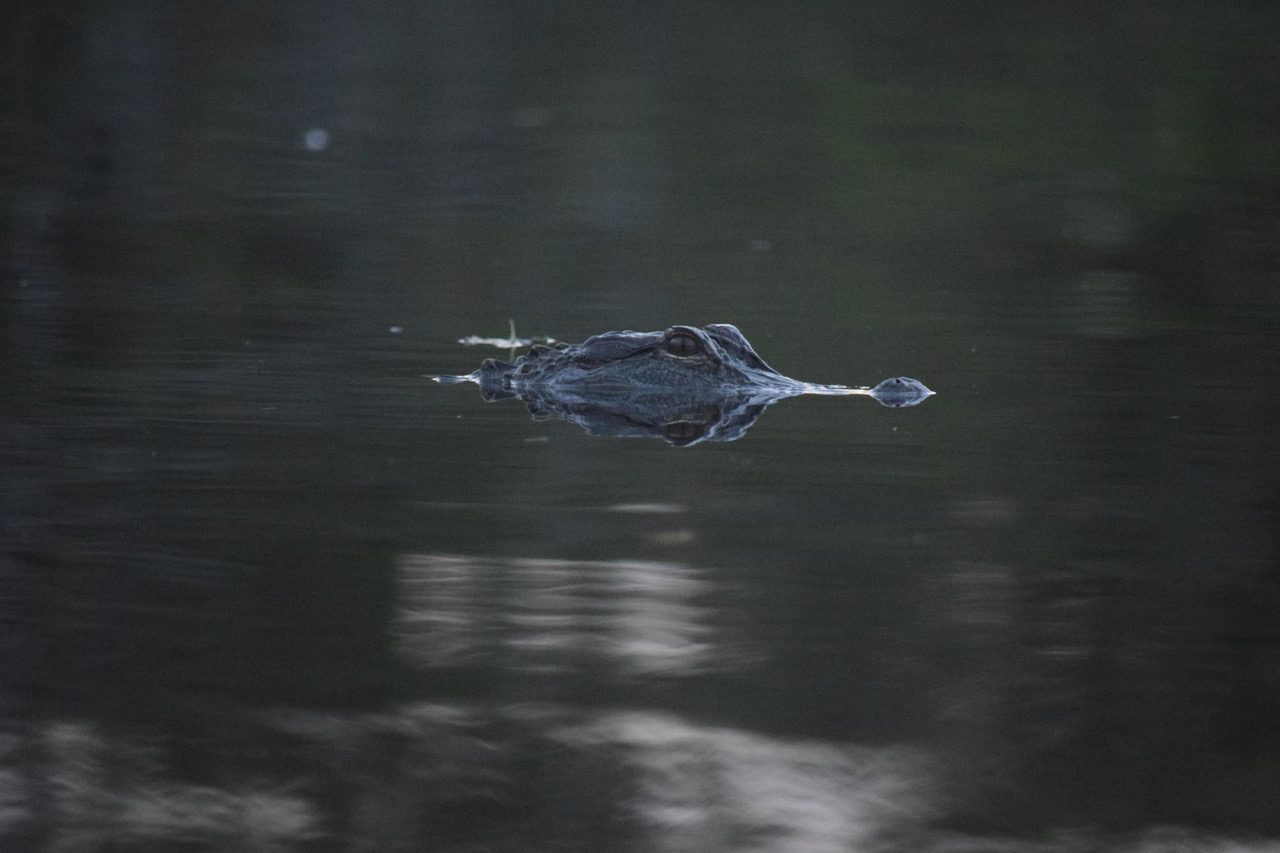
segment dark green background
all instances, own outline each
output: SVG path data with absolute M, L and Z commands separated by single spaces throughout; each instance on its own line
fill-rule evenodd
M 1280 836 L 1280 476 L 1275 425 L 1280 408 L 1280 17 L 1271 3 L 1117 3 L 1068 11 L 1024 3 L 237 3 L 56 3 L 20 4 L 0 38 L 0 845 L 7 849 L 605 850 L 876 849 L 1208 849 Z M 504 334 L 510 317 L 522 333 L 576 340 L 607 329 L 732 321 L 775 368 L 803 380 L 865 384 L 906 373 L 939 391 L 920 408 L 891 412 L 862 399 L 795 399 L 775 406 L 738 442 L 679 449 L 651 440 L 604 440 L 422 377 L 470 370 L 492 352 L 459 347 L 459 336 Z

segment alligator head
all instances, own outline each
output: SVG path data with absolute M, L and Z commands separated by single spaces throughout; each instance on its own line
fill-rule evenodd
M 486 400 L 520 397 L 537 418 L 557 416 L 578 424 L 596 435 L 657 435 L 674 444 L 690 444 L 705 440 L 727 441 L 739 437 L 772 402 L 804 394 L 869 396 L 888 407 L 916 406 L 933 393 L 920 382 L 904 377 L 889 379 L 870 389 L 816 384 L 790 379 L 767 365 L 737 328 L 726 323 L 698 327 L 679 325 L 660 332 L 615 331 L 596 335 L 577 345 L 536 346 L 510 364 L 487 358 L 478 369 L 469 375 L 434 377 L 439 382 L 475 382 Z

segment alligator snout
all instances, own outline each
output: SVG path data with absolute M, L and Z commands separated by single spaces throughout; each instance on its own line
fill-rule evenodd
M 895 377 L 884 380 L 870 390 L 870 396 L 882 405 L 889 407 L 904 407 L 916 405 L 935 393 L 921 382 L 909 377 Z

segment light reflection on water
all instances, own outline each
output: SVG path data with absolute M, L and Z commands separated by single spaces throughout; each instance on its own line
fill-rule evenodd
M 46 723 L 0 742 L 5 760 L 27 751 L 20 771 L 4 773 L 0 832 L 23 849 L 90 849 L 123 844 L 141 852 L 186 847 L 244 850 L 344 849 L 375 850 L 446 849 L 465 842 L 486 849 L 538 849 L 571 845 L 574 849 L 835 851 L 839 850 L 1022 851 L 1073 853 L 1102 849 L 1131 853 L 1192 850 L 1198 853 L 1271 853 L 1279 846 L 1161 825 L 1129 838 L 1105 838 L 1079 830 L 1040 842 L 946 831 L 929 826 L 942 807 L 930 758 L 916 749 L 774 738 L 745 731 L 700 725 L 674 715 L 643 710 L 589 714 L 551 705 L 493 707 L 416 704 L 358 716 L 288 709 L 225 717 L 201 739 L 175 744 L 165 736 L 119 732 L 85 721 Z M 181 765 L 208 749 L 218 749 L 242 768 L 216 786 L 184 780 Z M 266 777 L 250 758 L 253 748 L 288 742 L 287 766 Z M 57 813 L 61 820 L 40 834 L 29 833 L 32 816 Z M 346 801 L 339 815 L 329 809 L 335 795 Z
M 416 664 L 432 667 L 496 665 L 520 672 L 599 671 L 612 677 L 692 675 L 709 670 L 731 668 L 738 650 L 717 634 L 712 583 L 696 570 L 673 563 L 630 561 L 569 561 L 525 559 L 487 559 L 440 555 L 412 555 L 399 560 L 401 603 L 395 630 L 401 655 Z
M 0 832 L 11 834 L 38 807 L 64 816 L 58 828 L 42 839 L 56 849 L 91 849 L 107 844 L 126 844 L 137 850 L 172 849 L 171 845 L 217 845 L 219 849 L 283 850 L 312 845 L 401 851 L 416 842 L 444 846 L 466 836 L 468 813 L 483 815 L 487 824 L 478 836 L 494 849 L 551 842 L 565 835 L 521 801 L 532 782 L 542 808 L 588 819 L 568 834 L 575 843 L 613 849 L 625 827 L 627 849 L 698 850 L 736 849 L 823 850 L 882 847 L 927 814 L 927 763 L 912 750 L 776 740 L 746 732 L 697 725 L 671 715 L 642 711 L 585 715 L 552 706 L 477 707 L 416 704 L 374 715 L 338 716 L 296 711 L 269 712 L 241 721 L 237 744 L 229 730 L 213 746 L 239 751 L 254 740 L 291 740 L 290 771 L 264 780 L 250 772 L 216 787 L 185 782 L 177 775 L 171 745 L 161 738 L 118 734 L 88 723 L 55 723 L 29 731 L 27 744 L 10 740 L 6 752 L 39 745 L 42 789 L 8 776 Z M 351 803 L 337 826 L 322 802 L 337 784 Z M 539 768 L 522 767 L 521 754 L 542 755 Z M 379 754 L 396 751 L 395 767 L 379 767 Z

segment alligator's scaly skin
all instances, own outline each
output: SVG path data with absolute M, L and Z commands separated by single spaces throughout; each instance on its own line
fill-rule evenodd
M 510 364 L 487 358 L 477 371 L 462 377 L 437 377 L 439 381 L 469 381 L 478 384 L 486 400 L 520 397 L 536 417 L 558 416 L 577 423 L 594 434 L 623 435 L 658 435 L 675 444 L 689 444 L 704 440 L 731 440 L 740 436 L 771 402 L 803 394 L 870 396 L 887 407 L 915 406 L 933 393 L 917 380 L 901 377 L 887 380 L 870 389 L 800 382 L 782 375 L 763 361 L 736 327 L 725 323 L 701 327 L 675 326 L 660 332 L 617 331 L 596 335 L 577 345 L 536 346 Z

